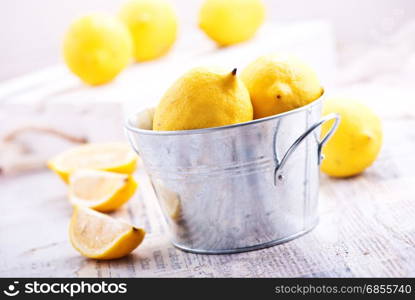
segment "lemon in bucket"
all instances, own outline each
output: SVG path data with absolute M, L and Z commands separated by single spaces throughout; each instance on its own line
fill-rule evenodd
M 240 123 L 252 120 L 253 116 L 253 110 L 248 91 L 237 73 L 237 69 L 227 70 L 215 68 L 197 67 L 187 72 L 172 85 L 165 93 L 155 111 L 153 123 L 153 130 L 162 131 L 185 130 L 216 127 Z
M 273 54 L 260 57 L 248 65 L 242 72 L 242 79 L 248 88 L 253 105 L 255 119 L 261 118 L 285 112 L 305 105 L 315 100 L 321 96 L 323 92 L 319 79 L 315 71 L 307 64 L 294 56 L 285 54 Z

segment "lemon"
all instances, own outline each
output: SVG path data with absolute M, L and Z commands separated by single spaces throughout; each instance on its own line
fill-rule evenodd
M 251 39 L 264 21 L 265 15 L 265 8 L 261 0 L 205 0 L 200 10 L 199 17 L 199 27 L 212 39 L 220 46 L 226 46 L 242 42 Z
M 182 213 L 182 207 L 180 197 L 177 193 L 167 188 L 162 184 L 159 182 L 155 184 L 155 189 L 160 205 L 167 215 L 172 219 L 177 221 L 181 219 Z
M 121 143 L 97 143 L 78 146 L 64 152 L 56 156 L 48 161 L 48 167 L 55 172 L 66 182 L 68 182 L 70 174 L 79 169 L 89 169 L 109 171 L 127 174 L 133 173 L 136 167 L 137 158 L 136 154 L 132 151 L 128 145 Z
M 249 90 L 254 110 L 254 118 L 257 119 L 285 112 L 305 105 L 315 100 L 321 96 L 323 92 L 317 75 L 312 68 L 294 56 L 281 54 L 262 56 L 248 65 L 242 72 L 242 79 Z
M 334 113 L 338 113 L 342 119 L 336 132 L 328 142 L 323 149 L 324 159 L 321 166 L 322 171 L 330 176 L 339 177 L 346 177 L 355 175 L 361 173 L 374 162 L 380 151 L 382 143 L 382 128 L 380 119 L 370 108 L 358 101 L 348 98 L 336 97 L 325 100 L 323 111 L 324 114 Z M 330 122 L 323 125 L 322 134 L 326 134 L 331 125 Z
M 135 192 L 137 187 L 137 183 L 132 175 L 122 174 L 110 172 L 84 169 L 75 172 L 70 176 L 69 183 L 69 199 L 73 205 L 80 205 L 91 208 L 98 211 L 105 212 L 111 211 L 117 209 L 129 200 Z
M 128 30 L 121 21 L 114 17 L 103 14 L 91 14 L 76 20 L 70 27 L 64 38 L 63 49 L 64 59 L 70 70 L 85 82 L 92 85 L 99 85 L 110 81 L 115 77 L 127 66 L 131 59 L 132 53 L 132 41 Z
M 237 70 L 227 71 L 214 68 L 199 67 L 191 70 L 186 73 L 171 86 L 164 95 L 156 109 L 153 122 L 153 129 L 162 131 L 185 130 L 215 127 L 250 121 L 253 117 L 252 105 L 249 97 L 249 93 L 237 74 Z
M 74 248 L 84 256 L 89 258 L 106 260 L 111 259 L 115 259 L 123 257 L 127 255 L 140 245 L 144 238 L 145 232 L 143 229 L 137 228 L 129 224 L 85 207 L 75 206 L 73 214 L 70 222 L 69 231 L 70 240 Z
M 145 61 L 157 58 L 167 53 L 176 40 L 178 28 L 177 16 L 171 4 L 164 0 L 131 0 L 122 7 L 119 15 L 122 21 L 126 24 L 129 29 L 134 42 L 134 56 L 137 61 Z

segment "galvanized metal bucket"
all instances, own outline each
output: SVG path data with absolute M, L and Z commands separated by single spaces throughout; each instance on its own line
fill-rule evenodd
M 332 135 L 338 125 L 339 117 L 334 114 L 321 118 L 323 96 L 309 105 L 281 114 L 245 123 L 221 127 L 196 130 L 161 132 L 152 130 L 152 118 L 154 110 L 150 109 L 136 114 L 129 118 L 126 124 L 126 131 L 132 146 L 141 157 L 145 168 L 149 176 L 170 230 L 172 243 L 179 248 L 189 252 L 217 254 L 241 252 L 267 247 L 288 241 L 304 234 L 314 228 L 318 221 L 317 209 L 319 184 L 319 168 L 322 147 Z M 324 122 L 335 119 L 327 135 L 320 140 L 320 127 Z

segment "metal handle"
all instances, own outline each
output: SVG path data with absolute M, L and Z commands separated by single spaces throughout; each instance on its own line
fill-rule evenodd
M 321 121 L 323 121 L 322 124 L 330 120 L 335 120 L 333 125 L 332 126 L 326 134 L 320 141 L 318 145 L 318 164 L 320 164 L 322 159 L 323 159 L 323 155 L 321 154 L 322 150 L 322 147 L 325 145 L 335 132 L 338 127 L 340 122 L 340 118 L 339 114 L 335 113 L 333 113 L 324 117 Z
M 339 124 L 340 116 L 335 113 L 326 115 L 308 129 L 299 137 L 297 139 L 289 148 L 286 152 L 283 157 L 279 162 L 278 157 L 276 143 L 278 139 L 274 138 L 274 155 L 276 166 L 274 172 L 274 184 L 276 184 L 277 178 L 277 173 L 285 164 L 287 160 L 290 156 L 306 138 L 312 132 L 326 122 L 335 119 L 333 126 L 329 130 L 325 136 L 318 142 L 318 164 L 320 164 L 322 159 L 321 151 L 324 145 L 330 138 L 333 135 Z

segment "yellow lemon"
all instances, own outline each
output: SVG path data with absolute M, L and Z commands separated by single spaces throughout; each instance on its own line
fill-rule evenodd
M 355 175 L 361 173 L 374 162 L 380 151 L 382 143 L 382 128 L 380 119 L 370 108 L 358 101 L 346 98 L 332 98 L 325 101 L 323 110 L 323 114 L 338 113 L 342 119 L 336 132 L 324 147 L 323 150 L 324 158 L 322 162 L 321 168 L 323 172 L 331 176 L 338 177 L 346 177 Z M 326 134 L 331 125 L 330 122 L 323 125 L 322 131 L 322 135 Z
M 205 0 L 200 10 L 199 17 L 199 27 L 212 39 L 220 46 L 226 46 L 242 42 L 251 39 L 255 34 L 258 29 L 263 22 L 265 17 L 265 8 L 261 0 Z
M 305 105 L 315 100 L 321 96 L 323 91 L 317 75 L 312 68 L 294 56 L 281 54 L 262 56 L 248 65 L 242 72 L 242 79 L 249 91 L 253 105 L 255 119 L 261 118 L 285 112 Z
M 131 174 L 135 171 L 137 159 L 137 155 L 133 152 L 127 144 L 121 143 L 97 143 L 95 144 L 88 144 L 75 147 L 56 156 L 48 161 L 48 167 L 55 172 L 66 182 L 68 182 L 70 174 L 81 169 L 90 169 L 108 171 L 127 174 Z
M 132 175 L 110 172 L 84 169 L 75 172 L 70 176 L 69 183 L 69 199 L 73 205 L 80 205 L 91 208 L 98 211 L 105 212 L 112 211 L 118 208 L 128 201 L 132 197 L 136 190 L 138 184 L 137 183 Z
M 114 219 L 109 216 L 95 211 L 85 207 L 75 206 L 69 228 L 69 234 L 70 240 L 74 248 L 84 256 L 89 258 L 106 260 L 111 259 L 115 259 L 123 257 L 127 255 L 140 245 L 143 240 L 145 235 L 145 231 L 122 221 Z
M 171 217 L 172 219 L 177 221 L 181 219 L 182 215 L 182 208 L 180 196 L 175 192 L 166 187 L 159 181 L 157 183 L 153 183 L 155 188 L 155 189 L 160 205 L 167 215 Z
M 120 14 L 120 18 L 128 27 L 134 42 L 134 56 L 137 61 L 145 61 L 157 58 L 167 53 L 176 40 L 178 27 L 177 16 L 171 4 L 164 0 L 131 0 L 122 7 Z
M 85 82 L 92 85 L 99 85 L 110 81 L 115 77 L 127 66 L 131 59 L 132 53 L 132 41 L 127 28 L 117 18 L 103 14 L 94 14 L 82 17 L 74 22 L 70 27 L 64 39 L 63 48 L 64 59 L 70 70 Z
M 189 71 L 180 78 L 167 90 L 156 109 L 153 122 L 153 130 L 169 131 L 174 130 L 185 130 L 205 128 L 222 126 L 244 122 L 252 120 L 253 116 L 252 104 L 249 97 L 249 93 L 237 74 L 237 69 L 226 71 L 213 68 L 198 67 Z

